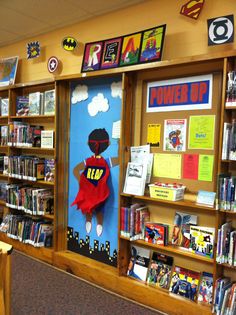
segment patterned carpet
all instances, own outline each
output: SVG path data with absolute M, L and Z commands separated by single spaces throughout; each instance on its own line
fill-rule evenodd
M 129 315 L 153 315 L 164 314 L 142 306 L 131 301 L 110 293 L 57 269 L 26 256 L 14 250 L 12 254 L 12 278 L 11 301 L 11 315 L 93 315 L 118 315 L 122 314 Z

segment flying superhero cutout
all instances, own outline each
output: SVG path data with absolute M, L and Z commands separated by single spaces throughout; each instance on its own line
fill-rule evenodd
M 118 165 L 118 157 L 105 159 L 100 154 L 106 150 L 110 144 L 108 132 L 104 129 L 95 129 L 88 135 L 88 143 L 90 150 L 95 154 L 82 162 L 76 165 L 73 171 L 74 175 L 78 181 L 79 185 L 79 190 L 75 199 L 72 204 L 77 206 L 77 209 L 81 211 L 86 217 L 86 232 L 90 233 L 92 226 L 92 217 L 94 213 L 96 215 L 97 223 L 96 231 L 98 236 L 102 235 L 103 227 L 103 206 L 109 196 L 110 192 L 107 182 L 110 174 L 110 168 Z

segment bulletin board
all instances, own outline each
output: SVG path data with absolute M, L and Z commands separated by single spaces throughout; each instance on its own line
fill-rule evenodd
M 158 71 L 147 71 L 139 75 L 137 82 L 136 97 L 136 114 L 135 145 L 146 144 L 150 143 L 151 151 L 154 155 L 153 169 L 151 182 L 178 183 L 182 183 L 186 188 L 186 192 L 195 193 L 199 190 L 214 191 L 216 185 L 215 181 L 217 170 L 219 135 L 219 123 L 221 99 L 222 73 L 215 71 L 218 65 L 209 63 L 199 67 L 198 65 L 192 66 L 185 65 L 169 69 L 158 69 Z M 210 87 L 206 86 L 205 81 L 210 81 Z M 159 136 L 155 139 L 155 132 L 159 132 Z M 204 90 L 200 91 L 201 87 L 205 85 Z M 176 131 L 180 132 L 180 136 L 176 135 Z

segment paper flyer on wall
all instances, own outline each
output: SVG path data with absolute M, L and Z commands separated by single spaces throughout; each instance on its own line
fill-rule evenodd
M 131 162 L 139 163 L 143 163 L 147 164 L 147 172 L 146 183 L 150 183 L 152 172 L 153 159 L 153 155 L 154 154 L 150 153 L 150 145 L 144 145 L 142 146 L 134 146 L 130 148 L 131 154 Z
M 166 151 L 185 151 L 186 149 L 186 119 L 168 119 L 164 121 L 164 135 L 163 150 Z

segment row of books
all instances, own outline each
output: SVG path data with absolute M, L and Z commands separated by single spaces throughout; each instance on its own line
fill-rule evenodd
M 50 215 L 54 213 L 54 197 L 53 190 L 48 188 L 41 188 L 29 187 L 21 185 L 15 184 L 7 184 L 6 187 L 6 205 L 10 208 L 23 211 L 31 215 L 46 215 L 50 214 Z
M 232 283 L 229 277 L 222 277 L 222 278 L 218 278 L 215 282 L 214 291 L 214 300 L 212 312 L 216 313 L 218 315 L 235 315 L 236 313 L 236 282 Z
M 221 173 L 223 174 L 218 174 L 217 179 L 217 183 L 216 204 L 216 209 L 225 211 L 229 211 L 236 212 L 236 176 L 232 176 L 229 174 L 225 174 Z
M 227 75 L 228 77 L 227 84 L 226 99 L 225 106 L 228 107 L 232 106 L 236 106 L 236 71 L 229 71 Z
M 224 122 L 223 136 L 222 151 L 222 160 L 236 160 L 236 119 L 233 119 L 231 123 L 229 122 Z
M 120 232 L 121 236 L 129 238 L 131 241 L 141 239 L 147 242 L 163 246 L 167 246 L 169 244 L 177 246 L 193 253 L 211 258 L 213 258 L 215 235 L 215 228 L 212 227 L 198 226 L 197 223 L 198 216 L 187 213 L 176 211 L 173 221 L 173 224 L 168 224 L 150 221 L 150 214 L 148 209 L 146 206 L 136 203 L 128 207 L 121 207 L 121 211 L 120 226 L 121 230 Z
M 54 182 L 55 172 L 55 159 L 41 158 L 35 156 L 23 155 L 18 156 L 0 156 L 0 165 L 2 162 L 2 166 L 0 166 L 0 169 L 2 169 L 3 174 L 8 175 L 9 177 L 26 180 L 33 181 L 42 180 L 50 182 Z
M 9 123 L 9 125 L 3 126 L 0 127 L 0 144 L 3 145 L 22 147 L 34 147 L 49 148 L 53 148 L 54 140 L 54 130 L 43 130 L 43 126 L 33 126 L 28 123 L 24 123 L 15 121 Z
M 200 272 L 174 265 L 174 261 L 173 257 L 144 248 L 135 245 L 131 245 L 131 253 L 127 273 L 128 276 L 140 281 L 144 282 L 151 286 L 168 290 L 172 293 L 183 297 L 195 302 L 199 302 L 208 305 L 212 304 L 213 280 L 213 275 L 206 272 Z
M 34 220 L 28 217 L 20 215 L 7 214 L 4 218 L 0 226 L 0 232 L 6 233 L 8 237 L 12 238 L 21 242 L 32 245 L 35 247 L 52 247 L 53 243 L 53 226 L 50 222 L 39 220 Z
M 43 92 L 45 93 L 39 92 L 29 93 L 29 95 L 27 96 L 18 96 L 16 100 L 16 115 L 18 116 L 22 116 L 43 115 L 54 115 L 55 113 L 55 90 L 53 89 L 54 90 L 50 90 Z
M 233 230 L 231 221 L 224 223 L 218 230 L 218 238 L 216 256 L 216 261 L 221 264 L 225 263 L 230 265 L 232 266 L 236 266 L 236 230 Z
M 7 98 L 1 98 L 0 96 L 0 116 L 5 117 L 3 116 L 8 116 L 9 112 L 9 99 Z
M 120 229 L 120 234 L 125 237 L 130 238 L 130 240 L 144 239 L 145 235 L 145 223 L 150 221 L 150 213 L 148 207 L 144 205 L 141 205 L 137 203 L 133 204 L 129 207 L 121 207 L 120 220 L 121 220 Z

